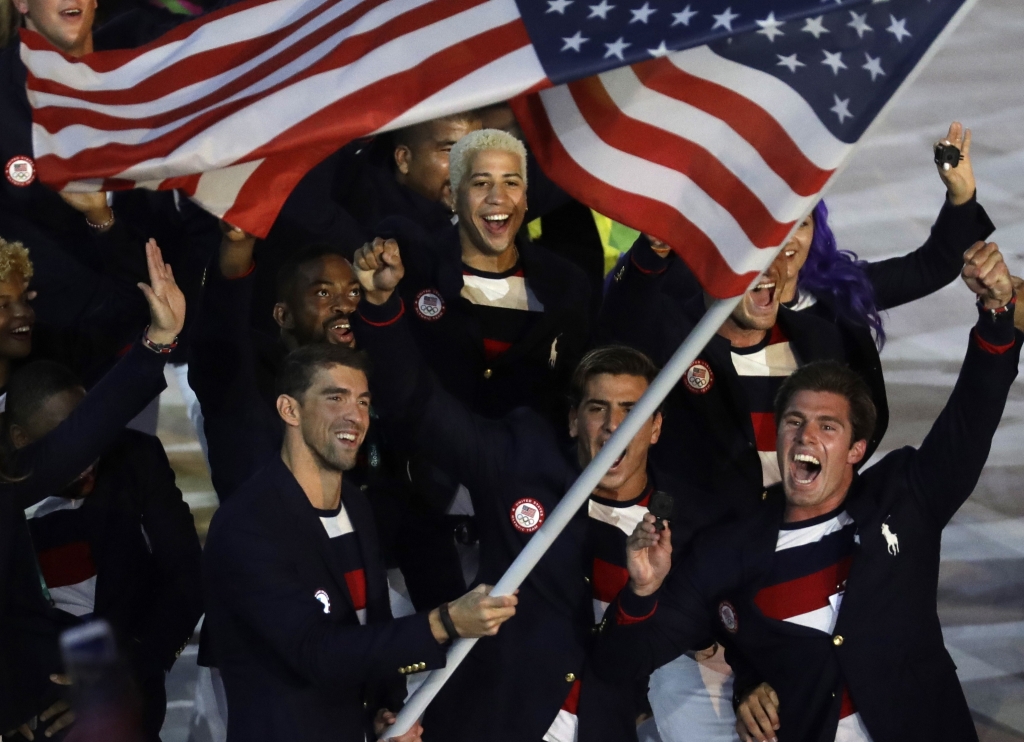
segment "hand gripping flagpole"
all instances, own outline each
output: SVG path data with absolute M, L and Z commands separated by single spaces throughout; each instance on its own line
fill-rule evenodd
M 700 352 L 712 338 L 742 298 L 743 294 L 735 297 L 715 301 L 622 422 L 616 431 L 578 478 L 490 592 L 492 596 L 510 595 L 520 586 L 548 549 L 597 487 L 601 480 L 643 425 L 656 411 Z M 431 672 L 422 685 L 414 692 L 398 715 L 395 724 L 382 734 L 383 739 L 400 736 L 411 728 L 470 651 L 477 640 L 463 638 L 456 641 L 448 652 L 445 667 Z

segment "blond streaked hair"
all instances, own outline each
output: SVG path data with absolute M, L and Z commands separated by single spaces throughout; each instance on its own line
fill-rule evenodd
M 514 154 L 520 159 L 521 165 L 520 173 L 525 188 L 527 177 L 527 159 L 525 147 L 521 141 L 504 131 L 495 129 L 484 129 L 470 132 L 456 142 L 449 155 L 449 169 L 451 188 L 453 192 L 457 192 L 468 173 L 473 159 L 479 152 L 496 150 Z
M 34 271 L 33 265 L 29 255 L 29 250 L 20 242 L 10 242 L 0 237 L 0 282 L 8 280 L 12 273 L 19 273 L 27 281 L 32 278 Z
M 14 6 L 12 0 L 0 0 L 0 49 L 4 48 L 17 39 L 18 35 L 18 30 L 21 26 L 24 19 Z

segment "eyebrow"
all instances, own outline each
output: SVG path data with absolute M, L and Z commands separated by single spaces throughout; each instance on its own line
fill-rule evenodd
M 475 172 L 470 175 L 470 178 L 485 177 L 494 177 L 492 173 L 488 172 Z M 500 177 L 506 178 L 511 177 L 515 177 L 521 179 L 523 176 L 518 172 L 513 172 L 511 173 L 503 173 Z
M 609 406 L 612 406 L 613 403 L 607 400 L 596 398 L 586 398 L 582 404 L 601 404 Z M 626 401 L 622 401 L 615 403 L 619 406 L 635 406 L 637 400 L 630 400 Z
M 352 394 L 352 390 L 344 387 L 328 387 L 320 391 L 320 395 L 348 394 Z M 368 398 L 372 395 L 368 390 L 357 395 L 360 398 Z

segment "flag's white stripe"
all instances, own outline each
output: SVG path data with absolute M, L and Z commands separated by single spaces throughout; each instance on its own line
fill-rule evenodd
M 203 173 L 199 179 L 193 199 L 209 212 L 222 217 L 234 204 L 239 192 L 252 173 L 263 163 L 263 159 L 253 161 Z
M 588 506 L 588 513 L 589 517 L 617 528 L 628 536 L 632 535 L 637 525 L 649 511 L 647 507 L 639 505 L 634 505 L 624 508 L 611 506 L 590 500 Z
M 707 45 L 670 54 L 668 58 L 679 69 L 731 89 L 766 110 L 789 134 L 808 159 L 824 170 L 833 170 L 840 164 L 851 147 L 834 136 L 820 120 L 809 103 L 794 90 L 776 77 L 717 55 Z
M 307 29 L 300 29 L 264 53 L 243 64 L 235 66 L 216 76 L 185 86 L 176 88 L 163 97 L 138 103 L 114 104 L 103 104 L 68 96 L 28 90 L 30 103 L 35 107 L 56 106 L 87 109 L 99 113 L 129 119 L 145 118 L 170 112 L 207 96 L 213 96 L 213 101 L 199 112 L 182 117 L 179 121 L 187 121 L 206 110 L 251 95 L 260 93 L 301 73 L 328 54 L 350 37 L 372 30 L 388 19 L 378 13 L 369 13 L 355 23 L 339 30 L 333 35 L 289 63 L 275 68 L 229 98 L 221 98 L 217 93 L 259 65 L 272 60 L 281 53 L 305 41 L 306 37 L 323 25 L 318 17 Z M 127 86 L 146 86 L 148 76 Z M 110 80 L 115 89 L 122 87 L 117 80 Z M 377 10 L 386 11 L 387 4 Z M 147 71 L 157 72 L 158 68 Z
M 578 165 L 613 188 L 659 201 L 683 215 L 700 229 L 713 242 L 733 273 L 742 274 L 751 271 L 761 272 L 771 263 L 772 251 L 758 249 L 750 240 L 732 215 L 684 174 L 611 147 L 598 137 L 587 123 L 566 86 L 559 86 L 540 93 L 550 122 L 563 147 Z M 810 207 L 811 199 L 802 199 L 803 208 Z
M 645 87 L 630 66 L 602 74 L 600 78 L 606 90 L 619 109 L 629 116 L 654 126 L 703 147 L 743 182 L 765 206 L 775 220 L 781 223 L 791 222 L 802 216 L 803 210 L 795 207 L 800 196 L 764 161 L 759 152 L 724 121 L 700 109 Z
M 512 0 L 494 0 L 434 26 L 423 28 L 372 51 L 352 64 L 298 81 L 216 122 L 166 156 L 139 163 L 117 176 L 132 180 L 164 178 L 216 169 L 243 160 L 247 154 L 320 110 L 384 77 L 401 73 L 448 47 L 452 38 L 460 38 L 468 31 L 475 35 L 508 21 L 493 13 L 495 6 L 506 5 Z M 81 151 L 114 143 L 133 145 L 151 141 L 173 130 L 193 117 L 156 129 L 137 129 L 109 131 L 81 125 L 71 126 L 53 135 L 34 123 L 32 130 L 36 155 L 50 154 L 69 159 Z M 240 131 L 247 132 L 247 137 L 238 137 Z M 294 105 L 301 100 L 305 106 Z
M 427 120 L 507 100 L 535 87 L 547 78 L 533 45 L 527 45 L 475 70 L 405 111 L 374 134 L 390 131 Z
M 777 541 L 776 552 L 783 550 L 817 542 L 829 534 L 840 530 L 854 521 L 844 510 L 837 516 L 819 524 L 791 530 L 780 530 Z

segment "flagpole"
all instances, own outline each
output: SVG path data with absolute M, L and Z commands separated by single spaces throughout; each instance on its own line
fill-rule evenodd
M 734 297 L 715 301 L 648 388 L 612 436 L 578 478 L 493 588 L 491 595 L 500 596 L 512 594 L 524 581 L 552 544 L 597 487 L 601 480 L 643 425 L 656 411 L 698 355 L 712 338 L 742 298 L 744 294 Z M 381 736 L 385 739 L 402 735 L 416 722 L 474 645 L 477 639 L 458 639 L 448 651 L 445 667 L 431 672 L 422 685 L 414 692 L 398 715 L 395 724 Z

